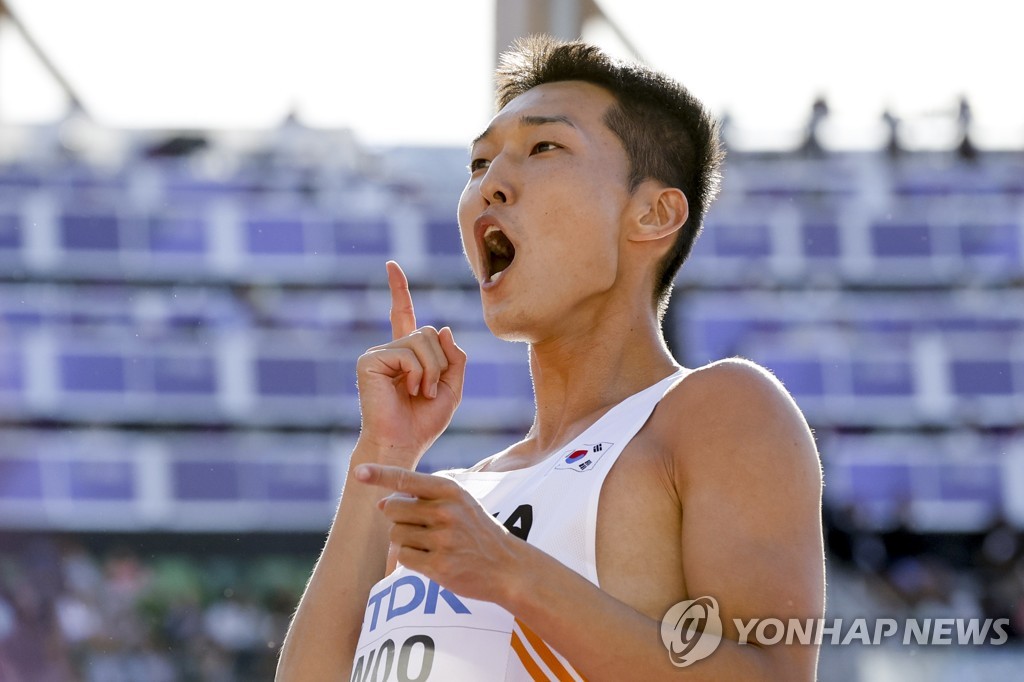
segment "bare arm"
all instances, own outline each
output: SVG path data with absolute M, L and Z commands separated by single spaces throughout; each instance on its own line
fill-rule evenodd
M 276 675 L 276 680 L 345 680 L 358 639 L 367 597 L 372 586 L 384 576 L 388 528 L 374 505 L 386 493 L 372 487 L 346 484 L 343 494 L 325 545 L 296 611 L 283 644 Z M 375 462 L 384 461 L 379 453 L 359 443 L 352 454 L 352 465 L 367 461 Z
M 363 463 L 381 463 L 407 469 L 414 468 L 425 451 L 448 425 L 461 398 L 466 358 L 448 329 L 417 328 L 407 280 L 397 264 L 389 263 L 388 270 L 392 299 L 392 342 L 369 349 L 356 363 L 363 425 L 348 471 Z M 390 490 L 346 483 L 328 538 L 288 630 L 278 664 L 276 679 L 281 682 L 348 679 L 370 588 L 384 576 L 388 547 L 388 523 L 375 506 Z
M 667 542 L 682 542 L 684 575 L 689 598 L 709 595 L 719 600 L 725 636 L 714 654 L 683 669 L 672 665 L 659 633 L 661 615 L 644 614 L 605 592 L 545 553 L 510 535 L 452 481 L 385 467 L 364 467 L 355 474 L 359 480 L 416 496 L 412 498 L 389 498 L 380 505 L 394 525 L 390 533 L 402 563 L 429 576 L 462 596 L 494 601 L 508 609 L 590 680 L 814 680 L 816 646 L 739 644 L 734 618 L 820 618 L 823 605 L 823 566 L 820 521 L 820 469 L 810 433 L 798 411 L 775 381 L 751 365 L 729 362 L 684 379 L 686 390 L 667 396 L 652 427 L 663 431 L 683 514 L 682 538 L 666 538 Z

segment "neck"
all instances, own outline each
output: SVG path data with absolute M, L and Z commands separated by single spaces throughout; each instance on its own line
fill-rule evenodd
M 595 320 L 588 326 L 550 340 L 533 342 L 530 347 L 530 363 L 534 386 L 536 410 L 534 423 L 524 443 L 522 454 L 545 454 L 574 438 L 609 409 L 627 397 L 657 382 L 678 368 L 666 346 L 656 317 L 650 310 Z

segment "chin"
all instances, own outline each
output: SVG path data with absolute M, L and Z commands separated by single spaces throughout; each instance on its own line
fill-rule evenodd
M 504 341 L 530 343 L 534 337 L 529 332 L 532 320 L 526 319 L 526 316 L 521 314 L 511 315 L 488 314 L 484 314 L 485 322 L 490 331 L 495 337 Z

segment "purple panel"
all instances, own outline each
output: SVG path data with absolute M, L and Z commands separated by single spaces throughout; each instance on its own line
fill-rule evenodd
M 963 396 L 996 395 L 1013 395 L 1013 389 L 1012 364 L 1008 361 L 990 360 L 953 360 L 952 365 L 952 386 L 955 394 Z
M 166 191 L 174 198 L 183 200 L 191 199 L 198 200 L 205 197 L 231 196 L 235 194 L 242 194 L 257 189 L 252 184 L 241 179 L 231 178 L 220 180 L 213 180 L 192 177 L 191 175 L 182 174 L 167 180 Z
M 1004 256 L 1008 261 L 1016 262 L 1019 254 L 1018 233 L 1016 225 L 1010 224 L 1002 224 L 974 225 L 969 224 L 960 226 L 960 248 L 963 255 L 967 257 L 985 256 L 989 257 L 998 256 Z
M 850 474 L 852 498 L 857 501 L 888 501 L 899 503 L 910 500 L 911 496 L 910 473 L 907 464 L 857 464 L 850 467 Z
M 326 396 L 357 396 L 356 385 L 356 369 L 354 361 L 344 360 L 327 360 L 319 362 L 317 369 L 318 375 L 318 393 Z
M 212 394 L 216 392 L 216 384 L 215 369 L 213 359 L 209 357 L 173 356 L 168 355 L 153 357 L 153 379 L 155 391 L 163 393 Z
M 389 228 L 386 221 L 378 219 L 369 219 L 363 220 L 347 219 L 337 221 L 334 226 L 335 240 L 335 252 L 340 255 L 359 254 L 387 254 L 390 249 Z
M 0 189 L 6 189 L 10 188 L 19 189 L 27 189 L 36 188 L 42 185 L 42 181 L 41 176 L 32 171 L 14 166 L 8 166 L 0 169 Z
M 115 251 L 119 248 L 120 242 L 117 218 L 112 215 L 64 215 L 60 217 L 61 242 L 66 250 L 88 250 Z
M 532 387 L 528 369 L 524 363 L 480 362 L 467 365 L 464 387 L 464 393 L 466 397 L 489 398 L 519 398 L 532 399 Z
M 874 253 L 879 256 L 898 257 L 906 257 L 929 256 L 932 252 L 931 237 L 928 225 L 903 224 L 891 225 L 876 225 L 871 226 L 871 234 Z
M 317 392 L 317 382 L 318 368 L 315 360 L 299 359 L 259 358 L 256 364 L 257 385 L 259 394 L 273 396 L 315 396 Z
M 40 462 L 17 459 L 0 459 L 0 499 L 42 499 L 42 477 Z
M 904 361 L 853 361 L 851 365 L 853 394 L 857 395 L 872 396 L 911 396 L 914 392 L 912 369 L 909 363 Z
M 816 359 L 782 359 L 760 358 L 761 363 L 773 372 L 791 394 L 795 396 L 821 396 L 825 394 L 824 375 L 824 366 Z
M 462 255 L 463 253 L 460 231 L 457 222 L 453 220 L 445 220 L 441 221 L 428 221 L 425 226 L 426 232 L 428 251 L 433 254 L 450 255 Z
M 22 244 L 22 234 L 19 216 L 10 214 L 0 214 L 0 250 L 16 250 L 20 248 Z
M 155 216 L 150 219 L 148 227 L 148 247 L 150 251 L 172 253 L 188 253 L 199 254 L 205 251 L 206 245 L 205 224 L 199 216 Z
M 987 502 L 995 506 L 1000 505 L 1002 496 L 1001 471 L 997 465 L 985 465 L 947 464 L 937 467 L 937 474 L 939 481 L 939 497 L 944 500 L 953 501 L 976 501 Z
M 208 315 L 203 312 L 170 312 L 164 319 L 167 325 L 177 328 L 184 329 L 200 329 L 207 326 L 216 326 L 219 321 L 216 314 Z
M 832 224 L 809 223 L 802 226 L 803 246 L 803 251 L 806 256 L 817 258 L 837 258 L 840 254 L 840 242 L 838 225 Z
M 76 325 L 94 325 L 98 324 L 113 325 L 124 327 L 134 327 L 135 321 L 131 313 L 125 310 L 115 310 L 81 306 L 71 308 L 65 316 L 55 317 L 61 321 L 66 321 Z
M 713 224 L 706 229 L 704 239 L 712 238 L 714 245 L 714 250 L 718 257 L 742 257 L 749 258 L 770 256 L 772 252 L 771 235 L 767 225 L 761 225 Z
M 13 350 L 0 350 L 0 392 L 15 392 L 20 391 L 23 387 L 23 376 L 20 353 Z
M 174 497 L 181 500 L 239 500 L 239 477 L 238 468 L 234 462 L 217 461 L 201 462 L 180 461 L 173 464 L 172 473 Z
M 135 490 L 132 464 L 126 461 L 68 461 L 70 480 L 70 494 L 73 499 L 104 500 L 133 500 Z
M 687 343 L 686 348 L 700 348 L 707 353 L 708 357 L 697 360 L 701 365 L 708 360 L 735 355 L 745 335 L 749 333 L 752 323 L 748 318 L 727 318 L 715 317 L 696 321 L 692 326 L 696 328 L 696 334 L 700 339 L 695 343 Z
M 251 219 L 246 224 L 246 230 L 248 246 L 248 252 L 256 254 L 302 254 L 305 250 L 302 220 L 290 218 L 278 218 L 276 219 Z
M 116 355 L 89 355 L 68 353 L 62 355 L 60 359 L 61 385 L 67 391 L 93 391 L 118 392 L 125 391 L 124 358 Z
M 267 464 L 261 466 L 261 474 L 265 479 L 266 499 L 277 501 L 328 501 L 332 499 L 332 493 L 330 485 L 331 473 L 328 465 L 319 463 L 291 463 L 287 464 Z
M 914 330 L 918 327 L 919 321 L 914 319 L 912 311 L 907 311 L 908 317 L 889 317 L 887 313 L 879 313 L 877 317 L 862 319 L 857 321 L 858 327 L 866 331 L 883 332 L 892 333 L 896 332 L 903 333 L 908 333 Z
M 8 310 L 0 313 L 0 317 L 6 324 L 30 327 L 38 327 L 44 319 L 44 315 L 40 312 L 36 310 Z
M 930 321 L 935 327 L 944 331 L 972 331 L 986 328 L 986 323 L 997 323 L 993 329 L 998 329 L 1003 326 L 1003 321 L 995 320 L 983 320 L 978 314 L 951 314 L 937 317 Z

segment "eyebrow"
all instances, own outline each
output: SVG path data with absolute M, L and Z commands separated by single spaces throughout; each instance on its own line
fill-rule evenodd
M 576 126 L 567 115 L 540 116 L 542 115 L 523 115 L 519 120 L 519 127 L 533 127 L 550 124 L 564 124 L 576 129 Z M 493 126 L 489 126 L 485 131 L 478 136 L 471 142 L 470 147 L 474 147 L 493 133 Z

